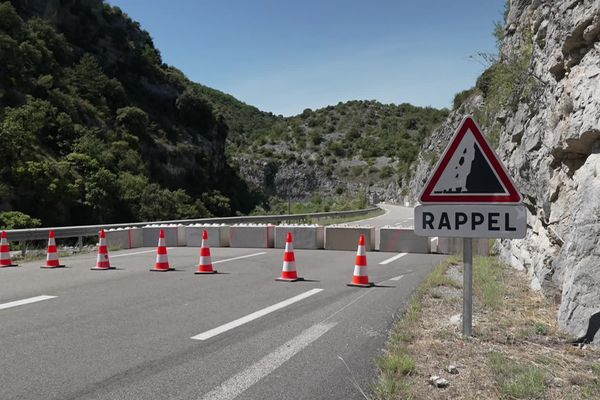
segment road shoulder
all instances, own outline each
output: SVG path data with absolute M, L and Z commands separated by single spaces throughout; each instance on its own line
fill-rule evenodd
M 460 317 L 462 309 L 462 261 L 454 257 L 438 267 L 416 292 L 403 318 L 395 327 L 386 345 L 385 356 L 378 360 L 380 375 L 374 387 L 376 399 L 414 398 L 439 399 L 505 398 L 584 399 L 600 397 L 600 350 L 587 346 L 572 346 L 570 338 L 560 332 L 555 319 L 558 306 L 529 288 L 526 274 L 503 265 L 492 257 L 475 259 L 474 338 L 468 339 L 462 338 Z M 442 378 L 449 384 L 444 388 L 435 387 L 430 380 L 433 375 Z

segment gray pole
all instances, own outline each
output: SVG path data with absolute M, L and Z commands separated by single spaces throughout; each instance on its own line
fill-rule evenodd
M 473 270 L 472 245 L 472 238 L 464 238 L 463 241 L 464 246 L 463 253 L 463 266 L 464 264 L 463 273 L 463 334 L 466 338 L 472 336 L 472 292 Z

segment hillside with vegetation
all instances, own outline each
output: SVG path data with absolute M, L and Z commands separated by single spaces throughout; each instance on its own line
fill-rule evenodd
M 380 199 L 398 200 L 401 193 L 402 179 L 410 175 L 411 165 L 415 160 L 424 139 L 446 119 L 449 110 L 413 106 L 409 104 L 383 104 L 374 101 L 351 101 L 315 110 L 306 109 L 300 115 L 276 121 L 269 130 L 265 130 L 246 136 L 238 143 L 232 143 L 229 149 L 231 157 L 237 162 L 243 177 L 264 189 L 268 195 L 305 199 L 316 193 L 326 196 L 346 195 L 352 197 L 365 192 Z
M 364 101 L 352 101 L 286 118 L 262 111 L 220 91 L 189 81 L 181 71 L 164 63 L 148 32 L 119 9 L 99 0 L 0 0 L 0 159 L 0 226 L 18 227 L 158 220 L 283 211 L 289 197 L 297 202 L 292 209 L 307 210 L 341 209 L 365 204 L 368 193 L 376 197 L 396 201 L 423 139 L 447 116 L 447 110 Z
M 180 71 L 163 63 L 150 35 L 119 9 L 97 0 L 44 1 L 40 0 L 13 0 L 0 2 L 0 154 L 0 211 L 17 210 L 40 220 L 44 225 L 186 218 L 249 212 L 263 200 L 261 192 L 251 190 L 228 163 L 224 152 L 228 135 L 235 138 L 262 127 L 269 127 L 276 118 L 221 92 L 190 82 Z M 26 219 L 12 214 L 4 215 L 4 225 L 21 226 Z

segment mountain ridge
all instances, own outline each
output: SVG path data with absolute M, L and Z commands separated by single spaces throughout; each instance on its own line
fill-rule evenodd
M 297 145 L 308 140 L 330 142 L 317 126 L 325 111 L 317 110 L 286 118 L 262 111 L 223 92 L 191 81 L 177 68 L 165 64 L 149 33 L 119 9 L 99 0 L 12 0 L 0 2 L 0 48 L 7 67 L 0 74 L 0 117 L 6 164 L 0 170 L 0 211 L 20 210 L 50 225 L 164 219 L 245 214 L 257 207 L 268 210 L 272 201 L 268 196 L 289 197 L 288 187 L 305 187 L 292 195 L 303 202 L 323 189 L 327 195 L 352 197 L 369 190 L 368 182 L 356 185 L 357 172 L 349 173 L 351 166 L 323 177 L 317 185 L 305 186 L 312 178 L 322 176 L 322 167 L 315 162 L 321 158 L 321 149 L 296 146 L 296 158 L 303 166 L 284 176 L 289 184 L 276 188 L 264 178 L 279 157 L 265 156 L 268 147 L 257 146 L 247 153 L 247 147 L 290 126 L 303 127 Z M 388 167 L 384 183 L 375 189 L 385 198 L 394 198 L 398 184 L 394 167 Z M 371 118 L 356 106 L 370 103 L 355 101 L 324 108 L 328 112 L 350 105 L 361 115 Z M 362 151 L 370 147 L 365 133 L 359 125 L 352 134 L 361 141 Z M 415 149 L 411 133 L 405 142 L 409 158 L 414 157 Z M 379 106 L 388 109 L 404 109 L 409 113 L 420 109 L 409 105 Z M 373 162 L 364 159 L 359 162 L 373 169 Z M 337 134 L 344 136 L 349 132 L 336 126 Z M 348 114 L 338 125 L 353 119 Z M 345 163 L 345 153 L 336 155 Z M 423 109 L 433 114 L 439 110 Z M 357 147 L 346 140 L 347 147 Z M 257 168 L 246 168 L 258 162 Z M 341 152 L 339 144 L 333 151 Z

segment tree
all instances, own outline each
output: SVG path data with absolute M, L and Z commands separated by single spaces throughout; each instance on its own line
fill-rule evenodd
M 223 216 L 231 216 L 231 210 L 230 199 L 222 194 L 217 190 L 212 190 L 214 191 L 207 192 L 202 195 L 202 201 L 205 206 L 209 212 L 213 215 L 222 217 Z
M 36 228 L 41 226 L 41 221 L 26 214 L 18 211 L 8 211 L 6 212 L 0 212 L 0 229 L 19 229 Z
M 21 28 L 23 22 L 13 6 L 8 2 L 0 3 L 0 30 L 5 32 L 12 36 L 17 34 Z
M 180 116 L 184 123 L 188 124 L 189 126 L 197 128 L 203 131 L 207 131 L 213 128 L 216 124 L 216 120 L 213 114 L 213 105 L 197 90 L 192 88 L 185 91 L 176 99 L 176 106 Z
M 137 107 L 128 106 L 118 109 L 116 113 L 116 120 L 119 125 L 130 133 L 131 133 L 137 136 L 141 136 L 145 134 L 149 121 L 148 115 L 144 111 Z

